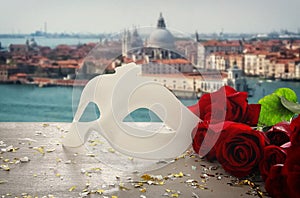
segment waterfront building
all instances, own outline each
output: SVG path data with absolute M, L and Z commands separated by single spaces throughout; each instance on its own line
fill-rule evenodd
M 242 53 L 243 51 L 243 43 L 240 41 L 236 40 L 232 41 L 224 40 L 220 41 L 216 40 L 208 40 L 210 41 L 199 42 L 198 45 L 197 61 L 198 59 L 197 67 L 200 69 L 210 69 L 212 68 L 208 68 L 212 65 L 207 65 L 207 57 L 212 53 L 220 52 L 227 53 Z
M 4 66 L 0 65 L 0 81 L 7 81 L 8 79 L 8 71 L 7 66 Z
M 298 63 L 295 67 L 295 78 L 296 80 L 300 80 L 300 62 L 298 62 Z

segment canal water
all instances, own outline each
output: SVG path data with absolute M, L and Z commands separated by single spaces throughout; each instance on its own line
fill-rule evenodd
M 80 92 L 79 88 L 65 87 L 45 87 L 41 88 L 31 85 L 14 85 L 0 84 L 0 122 L 71 122 L 73 118 L 73 114 L 76 110 Z M 293 89 L 296 93 L 298 97 L 298 101 L 300 101 L 300 82 L 292 82 L 274 81 L 260 80 L 256 78 L 248 78 L 248 83 L 254 90 L 254 95 L 248 98 L 249 103 L 257 103 L 259 99 L 281 87 L 287 87 Z M 147 111 L 143 110 L 139 110 L 134 112 L 124 120 L 128 121 L 132 120 L 137 121 L 157 121 L 158 119 Z M 87 121 L 95 119 L 99 116 L 99 112 L 95 109 L 93 105 L 90 105 L 82 118 L 83 121 Z M 198 100 L 180 100 L 185 106 L 195 104 Z

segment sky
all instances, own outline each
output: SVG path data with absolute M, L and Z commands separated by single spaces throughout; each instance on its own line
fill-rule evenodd
M 285 29 L 295 32 L 300 31 L 300 0 L 105 0 L 4 0 L 0 0 L 0 34 L 7 33 L 31 33 L 41 29 L 43 32 L 46 23 L 48 33 L 115 33 L 134 26 L 143 27 L 156 26 L 157 20 L 161 11 L 164 17 L 168 28 L 175 29 L 182 32 L 193 33 L 197 31 L 200 33 L 218 33 L 222 31 L 225 33 L 267 33 L 273 31 L 278 31 Z

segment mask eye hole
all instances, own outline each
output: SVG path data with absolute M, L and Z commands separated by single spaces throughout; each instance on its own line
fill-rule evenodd
M 79 120 L 79 122 L 88 122 L 96 120 L 100 118 L 100 112 L 98 107 L 95 103 L 91 102 L 86 106 L 86 107 L 84 111 Z
M 123 120 L 123 122 L 163 122 L 154 112 L 149 109 L 145 108 L 138 108 L 127 115 Z

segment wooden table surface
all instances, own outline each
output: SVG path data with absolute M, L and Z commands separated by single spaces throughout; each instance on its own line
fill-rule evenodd
M 131 197 L 141 198 L 174 197 L 193 198 L 214 197 L 257 197 L 256 190 L 247 185 L 238 184 L 236 178 L 230 176 L 216 163 L 210 163 L 192 154 L 189 150 L 182 156 L 172 161 L 161 168 L 155 170 L 134 172 L 125 172 L 114 168 L 103 163 L 84 146 L 77 148 L 66 148 L 61 145 L 61 139 L 66 133 L 71 123 L 25 123 L 1 122 L 0 127 L 0 197 L 95 197 Z M 256 182 L 255 184 L 260 185 L 260 190 L 264 191 L 263 183 Z

